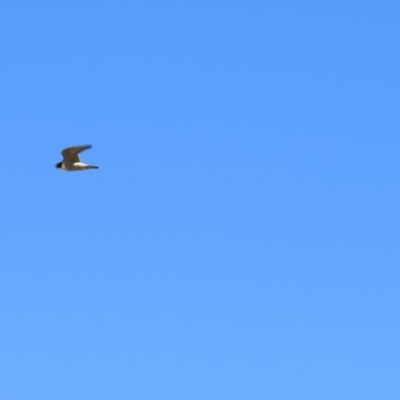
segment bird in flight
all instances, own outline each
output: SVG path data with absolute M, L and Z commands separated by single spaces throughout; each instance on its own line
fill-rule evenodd
M 64 149 L 61 153 L 63 157 L 63 161 L 56 164 L 55 167 L 64 171 L 79 171 L 91 169 L 98 169 L 99 167 L 86 164 L 81 162 L 78 154 L 83 151 L 91 148 L 91 145 L 85 145 L 81 146 L 77 146 L 71 147 Z

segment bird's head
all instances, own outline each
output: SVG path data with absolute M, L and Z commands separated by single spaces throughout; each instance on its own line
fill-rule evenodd
M 62 162 L 60 162 L 56 164 L 55 167 L 59 169 L 61 169 Z

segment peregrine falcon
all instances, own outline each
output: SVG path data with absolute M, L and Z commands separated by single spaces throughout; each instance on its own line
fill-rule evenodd
M 100 167 L 85 164 L 80 162 L 78 154 L 83 151 L 91 148 L 91 145 L 85 145 L 81 146 L 77 146 L 71 147 L 64 149 L 61 153 L 63 157 L 63 161 L 56 164 L 55 167 L 64 171 L 79 171 L 91 169 L 97 169 Z

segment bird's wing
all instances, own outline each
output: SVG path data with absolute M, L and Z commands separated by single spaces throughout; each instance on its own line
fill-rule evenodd
M 89 145 L 86 145 L 82 146 L 77 146 L 71 147 L 64 149 L 61 153 L 65 161 L 75 162 L 79 162 L 80 160 L 78 154 L 83 151 L 91 148 L 93 146 Z

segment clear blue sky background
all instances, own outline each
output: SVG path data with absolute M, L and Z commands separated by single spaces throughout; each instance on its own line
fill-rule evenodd
M 392 1 L 35 1 L 2 1 L 0 8 L 0 81 L 1 183 L 0 208 L 0 398 L 9 400 L 146 399 L 399 399 L 400 343 L 400 279 L 399 78 L 400 2 Z M 55 169 L 63 147 L 91 143 L 94 149 L 83 153 L 83 160 L 100 166 L 100 170 L 69 174 Z

